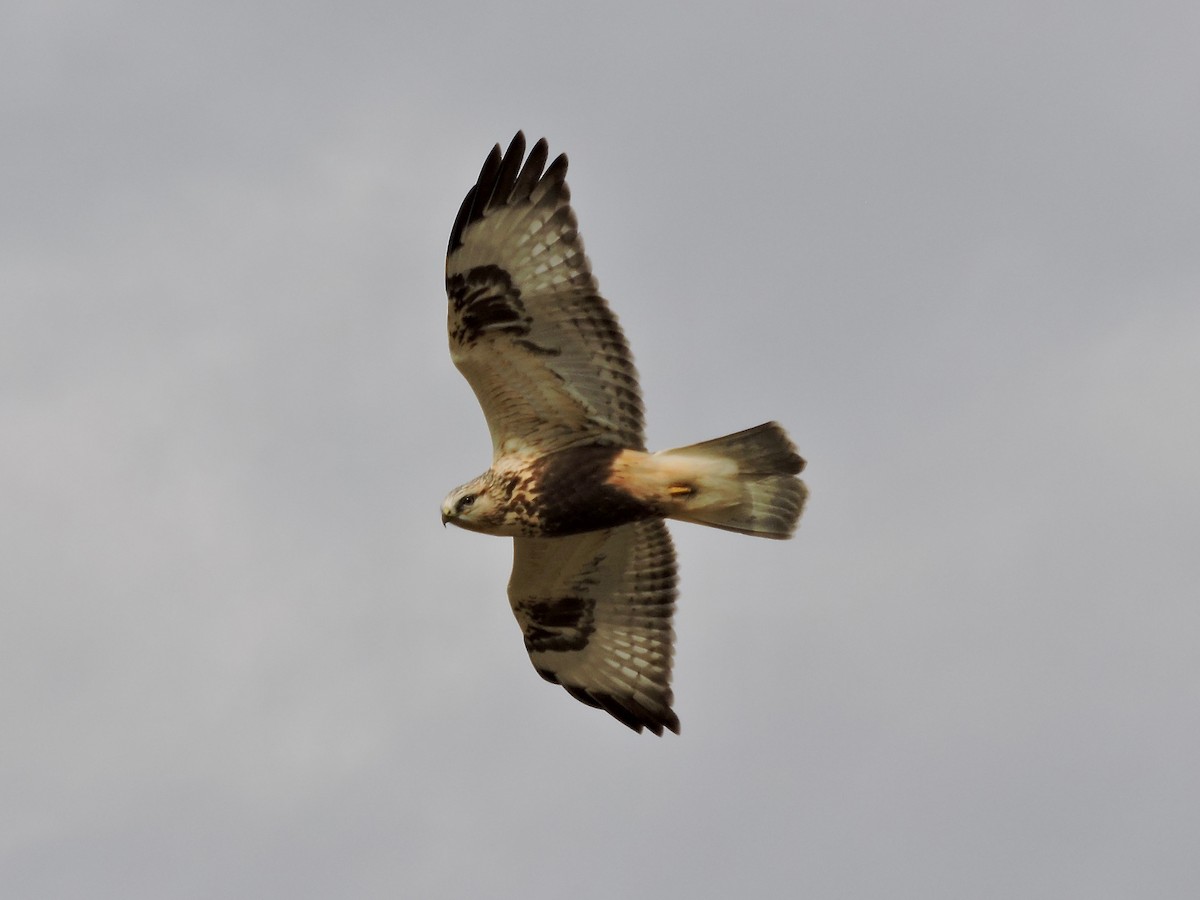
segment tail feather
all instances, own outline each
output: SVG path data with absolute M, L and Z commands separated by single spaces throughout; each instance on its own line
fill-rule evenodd
M 807 498 L 807 487 L 797 476 L 804 468 L 805 463 L 781 426 L 773 421 L 759 426 L 709 441 L 662 452 L 655 456 L 671 458 L 691 471 L 693 477 L 677 486 L 677 501 L 669 514 L 673 518 L 756 536 L 785 539 L 793 534 Z

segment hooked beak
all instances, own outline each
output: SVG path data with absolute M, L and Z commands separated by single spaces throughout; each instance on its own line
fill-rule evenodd
M 450 515 L 449 517 L 444 511 L 441 515 L 441 520 L 444 528 L 450 519 Z

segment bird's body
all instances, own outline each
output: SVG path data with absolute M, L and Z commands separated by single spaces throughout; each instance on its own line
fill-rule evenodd
M 469 530 L 514 538 L 514 564 L 508 595 L 537 672 L 589 705 L 601 707 L 635 730 L 679 730 L 670 684 L 677 575 L 674 552 L 663 519 L 672 518 L 765 537 L 787 538 L 794 530 L 808 492 L 796 476 L 805 465 L 781 427 L 772 422 L 712 441 L 657 453 L 645 451 L 642 400 L 631 355 L 621 329 L 600 293 L 583 250 L 565 181 L 566 156 L 559 156 L 546 170 L 547 145 L 539 140 L 526 159 L 524 137 L 519 132 L 504 155 L 496 145 L 463 203 L 451 233 L 446 272 L 451 356 L 477 393 L 493 438 L 493 463 L 486 473 L 451 492 L 443 503 L 442 520 Z

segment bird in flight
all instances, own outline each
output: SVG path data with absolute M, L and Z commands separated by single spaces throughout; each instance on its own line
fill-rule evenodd
M 489 426 L 493 447 L 492 465 L 485 473 L 450 492 L 442 504 L 442 521 L 471 531 L 514 538 L 514 561 L 507 594 L 536 672 L 591 707 L 601 708 L 635 731 L 680 732 L 671 687 L 677 567 L 666 518 L 781 540 L 793 534 L 808 492 L 798 476 L 805 464 L 781 426 L 773 422 L 695 445 L 651 453 L 645 447 L 642 399 L 632 355 L 616 318 L 600 293 L 583 248 L 565 177 L 568 165 L 565 153 L 548 164 L 548 144 L 542 138 L 527 153 L 524 135 L 519 131 L 504 154 L 496 144 L 463 202 L 451 231 L 446 264 L 449 342 L 452 359 L 475 392 Z

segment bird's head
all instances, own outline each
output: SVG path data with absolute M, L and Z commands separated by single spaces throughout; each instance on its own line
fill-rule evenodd
M 509 533 L 502 528 L 507 516 L 502 491 L 495 474 L 490 471 L 471 481 L 456 488 L 447 495 L 442 505 L 442 524 L 451 523 L 463 529 L 492 534 Z

